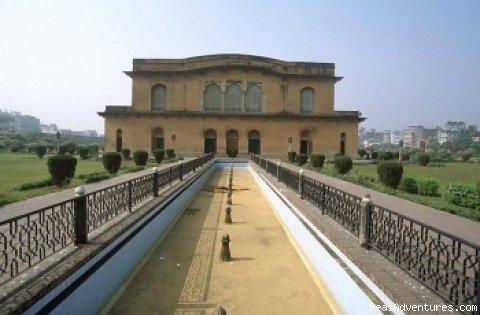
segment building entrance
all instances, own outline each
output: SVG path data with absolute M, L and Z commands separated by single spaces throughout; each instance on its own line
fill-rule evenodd
M 217 147 L 216 132 L 213 130 L 210 129 L 206 131 L 204 141 L 204 153 L 208 154 L 211 153 L 216 153 L 217 151 Z
M 239 139 L 238 132 L 235 130 L 230 130 L 227 132 L 226 139 L 226 154 L 231 157 L 235 157 L 238 153 L 239 145 Z
M 249 132 L 248 137 L 248 153 L 259 154 L 260 154 L 261 150 L 261 145 L 259 132 L 255 130 L 253 130 Z

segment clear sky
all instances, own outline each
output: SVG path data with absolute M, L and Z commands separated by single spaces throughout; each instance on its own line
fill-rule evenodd
M 108 105 L 129 105 L 131 101 L 131 79 L 121 72 L 132 68 L 132 58 L 178 58 L 217 53 L 245 53 L 293 61 L 335 62 L 337 75 L 346 77 L 336 85 L 336 109 L 341 110 L 359 110 L 369 119 L 361 125 L 367 128 L 392 129 L 418 124 L 429 126 L 442 125 L 449 120 L 462 120 L 469 124 L 480 124 L 480 0 L 362 1 L 152 1 L 107 1 L 69 0 L 47 1 L 0 0 L 0 109 L 14 110 L 37 116 L 45 123 L 56 123 L 62 128 L 77 130 L 95 129 L 103 134 L 103 119 L 95 113 Z

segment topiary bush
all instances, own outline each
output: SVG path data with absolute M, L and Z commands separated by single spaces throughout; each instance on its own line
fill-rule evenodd
M 116 174 L 121 164 L 121 154 L 117 152 L 105 152 L 102 159 L 103 165 L 106 171 L 110 174 Z
M 377 166 L 377 173 L 379 177 L 379 181 L 386 186 L 393 188 L 397 188 L 401 180 L 403 173 L 403 167 L 400 163 L 391 161 L 382 161 Z
M 16 153 L 21 151 L 21 147 L 18 145 L 13 145 L 10 147 L 10 151 L 13 153 Z
M 366 155 L 367 157 L 367 151 L 365 149 L 361 148 L 359 148 L 357 152 L 358 152 L 359 157 L 363 159 Z
M 299 153 L 301 154 L 296 155 L 295 162 L 299 165 L 301 166 L 307 163 L 308 158 L 307 154 L 303 153 Z
M 43 159 L 43 158 L 47 151 L 47 147 L 44 145 L 39 145 L 35 146 L 35 152 L 38 157 L 38 158 Z
M 460 155 L 463 162 L 467 162 L 469 160 L 473 157 L 473 153 L 469 151 L 465 151 L 460 154 Z
M 61 155 L 65 154 L 67 153 L 69 148 L 66 146 L 62 144 L 62 145 L 59 146 L 58 154 Z
M 378 157 L 379 153 L 374 151 L 371 153 L 371 154 L 372 159 L 378 159 Z
M 353 163 L 351 157 L 347 155 L 342 155 L 344 156 L 338 156 L 334 158 L 334 166 L 338 173 L 342 174 L 346 174 L 347 173 L 352 169 L 353 165 Z
M 425 153 L 418 153 L 417 157 L 418 163 L 419 165 L 424 166 L 428 165 L 429 161 L 430 163 L 430 158 L 431 158 L 429 154 Z
M 126 161 L 130 159 L 130 155 L 131 153 L 130 149 L 126 148 L 124 148 L 121 150 L 122 158 Z
M 438 196 L 438 190 L 439 186 L 438 182 L 432 179 L 419 179 L 417 182 L 418 190 L 418 194 L 426 196 Z
M 134 163 L 138 166 L 144 166 L 147 164 L 148 158 L 148 152 L 147 152 L 143 150 L 137 150 L 133 152 L 133 157 Z
M 474 187 L 469 185 L 455 184 L 449 184 L 446 189 L 443 196 L 446 201 L 452 204 L 465 207 L 474 209 L 480 206 L 480 200 L 477 195 L 478 193 Z M 478 190 L 478 184 L 477 187 Z
M 79 155 L 82 160 L 87 160 L 89 157 L 89 148 L 84 146 L 79 146 L 77 149 L 77 151 Z
M 166 148 L 165 153 L 167 157 L 168 158 L 170 159 L 175 158 L 175 154 L 174 149 L 167 149 Z
M 94 159 L 98 158 L 99 151 L 100 149 L 98 144 L 92 144 L 88 146 L 89 152 L 89 154 L 90 158 Z
M 292 163 L 295 162 L 296 154 L 296 152 L 295 151 L 292 151 L 288 152 L 288 161 Z
M 314 167 L 323 167 L 325 160 L 325 155 L 317 154 L 311 154 L 310 157 L 310 164 Z
M 160 164 L 164 158 L 165 152 L 163 149 L 157 149 L 153 151 L 153 153 L 156 163 Z
M 417 183 L 415 179 L 410 177 L 404 177 L 400 182 L 399 189 L 405 192 L 412 194 L 418 194 L 418 188 Z
M 49 158 L 47 164 L 49 173 L 50 173 L 53 184 L 60 187 L 70 182 L 70 179 L 74 177 L 76 167 L 77 163 L 77 159 L 75 157 L 68 155 L 56 155 Z

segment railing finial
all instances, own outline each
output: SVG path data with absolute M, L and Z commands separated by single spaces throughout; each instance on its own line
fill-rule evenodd
M 84 187 L 81 185 L 77 187 L 76 187 L 74 191 L 75 193 L 75 197 L 79 197 L 84 196 L 86 191 Z

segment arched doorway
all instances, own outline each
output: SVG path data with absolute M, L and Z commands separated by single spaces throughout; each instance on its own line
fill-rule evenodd
M 346 138 L 346 133 L 341 133 L 340 136 L 340 154 L 345 155 Z
M 164 143 L 164 133 L 162 128 L 156 128 L 152 130 L 152 134 L 151 149 L 152 152 L 157 149 L 163 149 L 165 148 Z
M 301 132 L 300 149 L 300 153 L 309 154 L 311 154 L 313 146 L 313 144 L 310 130 L 305 130 Z
M 116 132 L 116 152 L 121 152 L 122 150 L 122 130 L 120 129 L 119 128 Z
M 260 154 L 261 150 L 261 146 L 260 135 L 258 131 L 256 130 L 251 130 L 248 134 L 248 153 Z
M 226 154 L 231 157 L 235 157 L 238 153 L 239 145 L 239 136 L 237 131 L 232 129 L 232 130 L 227 131 L 226 136 Z
M 216 153 L 217 149 L 217 136 L 215 131 L 211 129 L 209 129 L 205 132 L 204 139 L 204 153 Z

